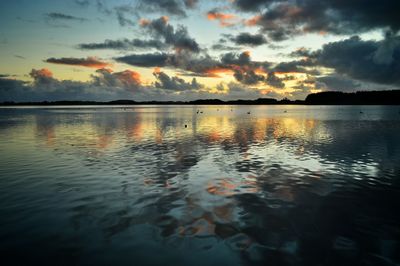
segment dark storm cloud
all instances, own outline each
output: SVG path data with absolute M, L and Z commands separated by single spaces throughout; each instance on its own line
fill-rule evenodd
M 273 71 L 276 72 L 292 72 L 305 73 L 317 75 L 319 74 L 318 70 L 316 68 L 317 64 L 316 66 L 315 60 L 307 59 L 300 59 L 302 60 L 297 60 L 285 62 L 281 62 L 277 64 L 273 67 Z
M 184 80 L 178 77 L 171 77 L 166 74 L 166 73 L 160 71 L 156 71 L 152 74 L 156 77 L 156 81 L 154 84 L 155 87 L 161 89 L 173 91 L 180 91 L 197 90 L 201 88 L 203 87 L 197 82 L 197 81 L 194 77 L 191 82 L 187 82 Z
M 80 44 L 79 43 L 78 48 L 88 50 L 104 49 L 119 50 L 129 50 L 137 48 L 142 49 L 149 49 L 153 48 L 158 49 L 165 49 L 166 45 L 162 42 L 160 40 L 156 40 L 152 39 L 153 40 L 130 39 L 132 40 L 126 39 L 120 39 L 118 40 L 105 40 L 104 42 L 100 43 L 88 43 Z
M 321 50 L 316 51 L 312 56 L 312 60 L 317 64 L 326 67 L 333 68 L 337 73 L 346 75 L 354 79 L 382 84 L 400 84 L 400 37 L 397 36 L 387 35 L 385 39 L 381 41 L 366 41 L 362 40 L 357 36 L 352 37 L 342 41 L 334 42 L 324 45 Z
M 109 64 L 98 59 L 93 57 L 89 57 L 85 58 L 50 58 L 45 60 L 45 62 L 55 64 L 69 65 L 96 68 L 102 68 L 108 66 Z
M 12 79 L 10 79 L 6 77 L 0 77 L 0 102 L 3 101 L 15 101 L 16 99 L 20 99 L 29 95 L 29 90 L 26 85 L 24 81 Z
M 86 18 L 78 17 L 66 14 L 54 12 L 50 13 L 45 14 L 45 16 L 46 20 L 51 21 L 74 21 L 83 22 L 88 20 Z
M 167 65 L 168 60 L 172 55 L 167 54 L 163 53 L 149 53 L 145 54 L 134 54 L 115 58 L 116 61 L 134 66 L 145 67 L 162 67 Z
M 182 26 L 183 25 L 178 25 L 176 29 L 168 23 L 168 18 L 164 16 L 157 19 L 151 20 L 141 20 L 141 26 L 150 34 L 155 38 L 163 38 L 164 42 L 169 45 L 178 50 L 185 50 L 196 53 L 200 52 L 200 48 L 197 42 L 191 37 L 190 37 L 186 27 Z
M 327 76 L 319 77 L 315 80 L 317 88 L 326 90 L 337 91 L 355 91 L 361 87 L 361 84 L 352 79 L 339 75 L 335 74 Z
M 394 0 L 370 1 L 357 0 L 349 1 L 315 0 L 289 1 L 279 0 L 237 0 L 233 4 L 242 11 L 262 11 L 261 15 L 258 14 L 250 20 L 252 25 L 259 25 L 263 31 L 268 35 L 270 39 L 277 41 L 285 40 L 294 36 L 308 32 L 316 32 L 338 34 L 351 34 L 369 31 L 375 29 L 382 29 L 389 28 L 394 31 L 400 30 L 400 21 L 398 18 L 398 11 L 400 8 L 400 1 Z
M 0 91 L 4 91 L 3 92 L 12 90 L 15 88 L 21 87 L 26 83 L 24 81 L 9 78 L 9 75 L 0 75 Z
M 263 34 L 252 34 L 243 32 L 241 33 L 237 34 L 239 35 L 229 37 L 229 39 L 237 45 L 241 45 L 258 46 L 262 45 L 267 43 L 267 41 Z

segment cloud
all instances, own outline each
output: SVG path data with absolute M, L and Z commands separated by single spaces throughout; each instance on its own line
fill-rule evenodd
M 160 89 L 180 92 L 178 91 L 198 90 L 202 88 L 202 84 L 201 86 L 197 81 L 194 77 L 191 82 L 187 82 L 184 80 L 178 77 L 171 77 L 169 76 L 165 73 L 161 71 L 157 70 L 156 69 L 153 73 L 156 79 L 156 81 L 154 84 L 155 87 Z
M 127 19 L 127 14 L 130 15 L 135 14 L 136 10 L 133 6 L 129 5 L 122 5 L 114 7 L 114 9 L 120 26 L 135 26 L 136 24 L 132 19 L 128 18 Z
M 231 51 L 240 50 L 240 48 L 236 46 L 231 46 L 220 43 L 216 43 L 211 46 L 211 50 L 212 49 L 216 51 Z
M 145 67 L 162 67 L 166 66 L 168 61 L 168 60 L 173 56 L 168 54 L 162 53 L 149 53 L 145 54 L 133 54 L 125 56 L 115 58 L 116 61 L 134 66 Z
M 257 16 L 248 21 L 248 25 L 257 25 L 261 27 L 262 31 L 268 35 L 270 39 L 277 41 L 285 40 L 294 36 L 309 32 L 320 33 L 341 34 L 347 35 L 360 33 L 378 29 L 390 29 L 396 32 L 400 29 L 400 21 L 398 18 L 397 11 L 400 7 L 400 2 L 396 0 L 371 1 L 367 4 L 363 1 L 347 1 L 313 0 L 292 1 L 278 0 L 236 0 L 233 5 L 240 10 L 250 12 L 261 12 L 261 15 L 257 14 Z
M 284 82 L 283 84 L 283 79 L 280 78 L 275 75 L 275 73 L 271 72 L 270 72 L 264 82 L 270 86 L 277 88 L 284 88 L 285 86 Z
M 0 91 L 1 93 L 5 93 L 8 91 L 12 91 L 13 89 L 18 88 L 24 86 L 25 82 L 20 80 L 13 79 L 8 75 L 2 75 L 4 74 L 0 75 Z
M 299 48 L 289 54 L 290 57 L 303 57 L 307 58 L 310 57 L 311 53 L 311 50 L 304 47 L 300 47 L 302 48 Z
M 74 3 L 80 6 L 81 7 L 88 7 L 90 3 L 89 0 L 74 0 Z
M 138 10 L 135 6 L 131 4 L 127 4 L 119 5 L 109 8 L 103 0 L 96 0 L 96 5 L 98 12 L 99 12 L 107 16 L 112 16 L 116 18 L 120 26 L 135 26 L 136 24 L 132 18 L 133 17 L 137 17 L 138 15 Z
M 19 55 L 14 55 L 15 58 L 21 59 L 25 60 L 26 58 L 26 57 Z
M 261 34 L 253 34 L 242 32 L 235 36 L 231 36 L 229 39 L 237 45 L 238 45 L 259 46 L 267 43 L 267 41 L 265 37 Z
M 112 70 L 103 68 L 96 70 L 97 75 L 92 75 L 93 80 L 93 84 L 100 87 L 113 87 L 124 88 L 131 91 L 135 91 L 139 89 L 142 83 L 141 80 L 141 75 L 137 72 L 131 70 L 127 70 L 119 72 L 113 72 Z
M 265 97 L 266 96 L 261 93 L 263 92 L 254 87 L 249 87 L 238 83 L 234 83 L 232 82 L 227 84 L 227 89 L 228 89 L 225 95 L 220 98 L 227 100 L 250 99 L 256 99 L 261 97 Z
M 316 61 L 308 58 L 305 59 L 296 60 L 290 61 L 277 63 L 272 69 L 274 72 L 281 72 L 286 73 L 290 72 L 305 73 L 309 74 L 318 75 L 319 73 L 319 69 L 318 71 Z
M 332 74 L 333 75 L 324 76 L 316 78 L 316 87 L 319 89 L 334 91 L 355 91 L 359 89 L 360 89 L 361 85 L 360 83 L 355 81 L 355 80 L 348 78 L 342 75 Z
M 130 99 L 134 98 L 141 99 L 148 99 L 149 96 L 153 97 L 153 90 L 142 85 L 139 73 L 131 70 L 127 70 L 119 72 L 114 72 L 108 69 L 99 69 L 91 76 L 91 80 L 86 82 L 66 80 L 59 80 L 54 77 L 52 72 L 48 69 L 32 69 L 30 75 L 34 81 L 28 82 L 6 78 L 0 78 L 0 101 L 42 101 L 46 100 L 50 101 L 65 100 L 90 100 L 103 101 L 121 99 Z
M 342 74 L 354 79 L 382 84 L 400 84 L 400 37 L 396 36 L 388 35 L 383 41 L 375 41 L 371 40 L 367 41 L 362 40 L 360 37 L 356 36 L 337 42 L 332 42 L 325 45 L 319 50 L 314 53 L 311 58 L 318 65 L 334 69 L 338 74 Z
M 55 78 L 50 70 L 46 69 L 32 69 L 30 75 L 34 81 L 28 82 L 12 79 L 5 75 L 0 77 L 0 102 L 7 101 L 35 101 L 86 100 L 105 101 L 121 99 L 132 99 L 141 101 L 156 100 L 188 100 L 218 98 L 225 99 L 252 99 L 259 98 L 263 94 L 255 87 L 250 87 L 234 83 L 225 84 L 221 83 L 220 88 L 217 93 L 211 93 L 209 89 L 197 82 L 196 78 L 187 81 L 176 76 L 170 76 L 158 69 L 154 69 L 155 82 L 149 85 L 142 84 L 140 75 L 137 72 L 130 70 L 115 72 L 109 69 L 97 69 L 89 81 L 84 82 L 80 81 L 62 80 Z
M 172 67 L 184 71 L 184 75 L 191 76 L 212 77 L 216 78 L 220 77 L 220 74 L 231 74 L 239 81 L 244 84 L 256 84 L 259 82 L 264 80 L 264 77 L 271 65 L 269 62 L 256 62 L 251 60 L 250 53 L 246 51 L 242 53 L 235 53 L 231 52 L 222 54 L 220 58 L 218 59 L 213 58 L 206 54 L 202 55 L 187 53 L 168 54 L 162 53 L 138 54 L 133 54 L 121 57 L 115 58 L 116 61 L 125 63 L 133 66 L 146 67 Z
M 143 40 L 135 38 L 130 40 L 125 38 L 126 39 L 112 40 L 108 40 L 108 39 L 103 42 L 99 43 L 88 43 L 78 44 L 78 48 L 86 50 L 97 50 L 102 49 L 121 50 L 144 49 L 149 49 L 153 48 L 162 50 L 166 48 L 166 44 L 165 44 L 159 40 L 151 39 L 153 40 Z
M 237 16 L 233 14 L 223 13 L 221 12 L 217 9 L 213 9 L 207 13 L 207 19 L 211 21 L 215 20 L 218 21 L 220 26 L 223 27 L 227 27 L 235 25 L 237 22 Z
M 111 64 L 102 61 L 94 57 L 88 57 L 86 58 L 50 58 L 46 60 L 45 61 L 45 62 L 55 64 L 61 64 L 66 65 L 79 66 L 93 68 L 103 68 L 108 66 Z
M 29 74 L 34 80 L 34 83 L 38 85 L 49 85 L 53 83 L 55 79 L 53 77 L 53 73 L 48 69 L 44 68 L 39 70 L 33 69 L 32 70 Z
M 97 10 L 101 13 L 105 14 L 106 15 L 111 15 L 113 12 L 113 10 L 107 7 L 105 3 L 104 4 L 103 0 L 96 0 L 96 4 Z
M 234 0 L 233 2 L 236 7 L 240 10 L 245 11 L 259 11 L 259 9 L 263 6 L 265 6 L 274 2 L 279 2 L 275 0 Z
M 200 0 L 184 0 L 184 3 L 187 8 L 193 8 L 191 9 L 195 8 L 199 1 Z
M 164 40 L 165 44 L 172 46 L 176 51 L 180 51 L 184 50 L 196 53 L 200 52 L 200 48 L 198 44 L 194 39 L 190 37 L 186 27 L 179 25 L 176 29 L 171 25 L 169 23 L 169 18 L 165 16 L 160 17 L 160 18 L 152 20 L 141 20 L 140 25 L 150 34 L 156 39 L 161 38 Z
M 51 12 L 53 13 L 49 13 L 45 14 L 46 19 L 49 20 L 54 21 L 58 20 L 67 21 L 71 21 L 84 22 L 88 20 L 86 18 L 78 17 L 66 14 L 55 12 Z
M 199 0 L 156 0 L 158 1 L 150 0 L 138 0 L 138 6 L 139 10 L 143 10 L 147 12 L 152 12 L 157 13 L 166 14 L 179 17 L 186 17 L 187 15 L 186 10 L 195 8 Z

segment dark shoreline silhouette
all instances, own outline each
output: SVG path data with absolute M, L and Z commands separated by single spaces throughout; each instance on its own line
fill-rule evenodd
M 309 94 L 305 100 L 290 100 L 286 98 L 279 100 L 271 98 L 261 98 L 254 100 L 235 100 L 225 101 L 217 99 L 202 99 L 191 101 L 145 101 L 123 100 L 118 100 L 105 102 L 89 101 L 53 101 L 31 102 L 14 102 L 10 101 L 0 103 L 0 106 L 12 106 L 35 105 L 43 106 L 60 105 L 291 105 L 372 105 L 400 105 L 400 90 L 390 90 L 386 91 L 359 91 L 351 93 L 348 93 L 336 91 L 331 91 Z

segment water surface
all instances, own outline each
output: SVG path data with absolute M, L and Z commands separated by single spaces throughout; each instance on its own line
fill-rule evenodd
M 66 107 L 59 106 L 30 108 L 0 108 L 0 250 L 2 265 L 286 265 L 400 265 L 400 106 L 149 106 L 101 107 L 92 106 Z

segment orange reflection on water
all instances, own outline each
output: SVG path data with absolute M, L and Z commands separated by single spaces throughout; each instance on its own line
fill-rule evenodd
M 47 146 L 74 146 L 95 148 L 101 150 L 113 148 L 118 149 L 132 141 L 137 145 L 145 142 L 164 145 L 170 143 L 175 145 L 184 141 L 199 141 L 206 144 L 238 145 L 243 155 L 255 144 L 257 145 L 269 139 L 293 138 L 306 141 L 329 137 L 329 132 L 322 127 L 318 120 L 310 119 L 300 119 L 292 117 L 274 117 L 251 115 L 243 115 L 239 118 L 232 109 L 236 107 L 211 107 L 202 109 L 204 114 L 196 114 L 197 108 L 189 109 L 193 114 L 189 116 L 187 110 L 176 112 L 153 112 L 145 110 L 127 112 L 115 116 L 114 120 L 104 119 L 99 123 L 93 123 L 89 121 L 83 121 L 83 123 L 71 123 L 65 124 L 52 121 L 48 118 L 36 120 L 36 136 L 44 139 Z M 183 161 L 187 153 L 177 151 L 176 162 Z M 297 148 L 297 154 L 300 155 L 306 152 L 306 146 L 302 145 Z

